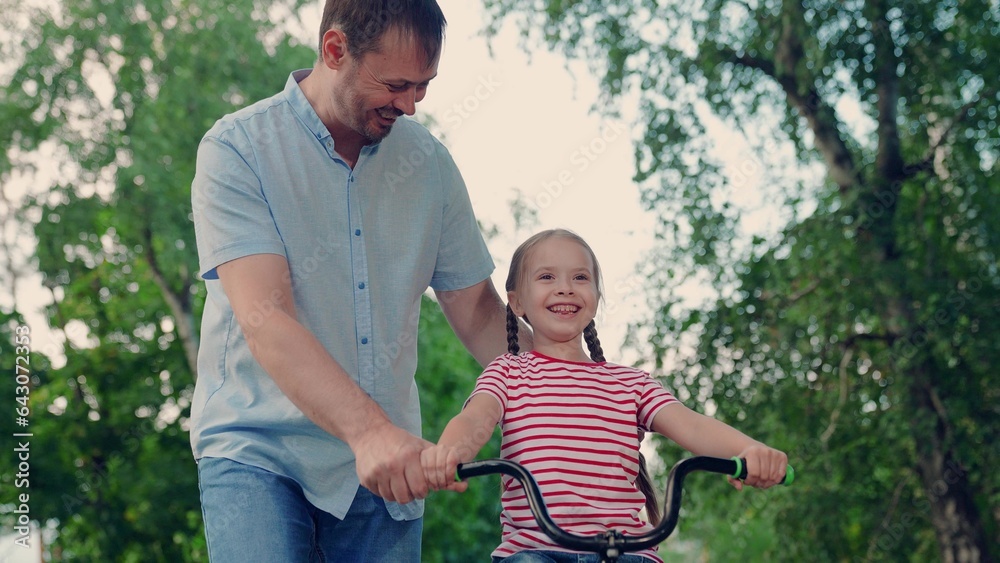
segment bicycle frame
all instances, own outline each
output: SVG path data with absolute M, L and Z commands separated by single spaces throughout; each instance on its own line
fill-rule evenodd
M 726 459 L 703 456 L 697 456 L 682 460 L 673 466 L 668 476 L 663 519 L 652 531 L 636 536 L 626 536 L 615 530 L 591 536 L 583 536 L 565 531 L 556 524 L 548 513 L 538 485 L 528 470 L 517 463 L 501 459 L 482 460 L 458 465 L 456 480 L 465 480 L 471 477 L 493 474 L 505 474 L 519 481 L 525 490 L 530 509 L 542 531 L 558 544 L 572 550 L 596 553 L 600 555 L 602 562 L 614 563 L 623 552 L 639 551 L 659 544 L 673 532 L 679 519 L 683 481 L 687 475 L 695 471 L 703 471 L 722 474 L 741 479 L 747 477 L 746 460 L 738 458 Z M 790 485 L 794 479 L 794 470 L 789 465 L 783 484 Z

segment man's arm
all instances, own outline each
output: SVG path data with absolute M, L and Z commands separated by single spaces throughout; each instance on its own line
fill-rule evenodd
M 260 254 L 240 258 L 217 267 L 219 278 L 254 357 L 274 380 L 283 393 L 311 420 L 326 431 L 347 443 L 356 457 L 356 469 L 362 485 L 386 500 L 404 503 L 427 496 L 428 490 L 420 464 L 420 452 L 431 444 L 394 425 L 379 405 L 359 387 L 310 332 L 297 319 L 287 262 L 284 257 L 273 254 Z
M 452 291 L 436 291 L 436 295 L 443 312 L 459 339 L 482 366 L 486 366 L 493 360 L 507 351 L 506 306 L 499 296 L 490 278 L 468 288 Z M 522 350 L 530 350 L 532 345 L 531 331 L 519 320 L 519 345 Z

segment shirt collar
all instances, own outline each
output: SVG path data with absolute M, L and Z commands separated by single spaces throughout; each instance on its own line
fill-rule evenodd
M 285 86 L 284 93 L 291 107 L 306 127 L 321 144 L 325 144 L 328 138 L 333 143 L 332 136 L 300 88 L 299 83 L 309 75 L 313 69 L 307 68 L 293 71 L 289 76 Z M 367 145 L 362 148 L 361 154 L 373 154 L 378 151 L 381 142 L 371 145 Z

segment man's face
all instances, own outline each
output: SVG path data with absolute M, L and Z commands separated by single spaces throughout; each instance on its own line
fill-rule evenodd
M 375 143 L 387 136 L 396 119 L 403 114 L 414 115 L 416 103 L 424 98 L 429 83 L 437 74 L 439 58 L 435 59 L 428 65 L 417 42 L 390 29 L 382 36 L 380 49 L 365 54 L 359 59 L 352 58 L 349 63 L 348 76 L 344 83 L 344 89 L 334 100 L 341 121 L 365 139 L 367 144 Z

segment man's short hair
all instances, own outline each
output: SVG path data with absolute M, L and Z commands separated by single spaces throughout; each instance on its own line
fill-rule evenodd
M 322 39 L 326 32 L 332 28 L 340 29 L 346 35 L 348 52 L 355 58 L 360 58 L 367 53 L 378 50 L 381 39 L 385 32 L 392 29 L 415 39 L 422 49 L 428 66 L 440 55 L 446 21 L 444 15 L 435 0 L 327 0 L 320 28 L 320 53 L 322 49 Z

